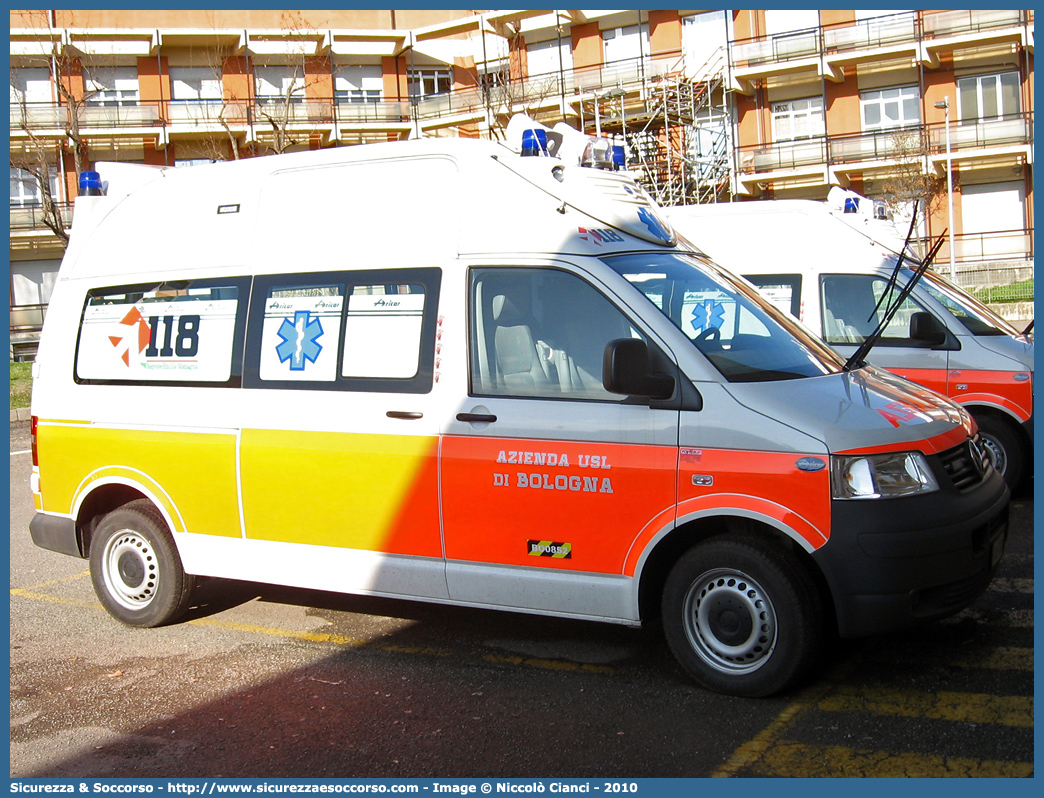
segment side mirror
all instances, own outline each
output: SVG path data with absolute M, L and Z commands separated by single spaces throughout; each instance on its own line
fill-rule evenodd
M 913 341 L 939 347 L 947 342 L 947 333 L 939 321 L 930 313 L 923 311 L 914 313 L 911 317 L 910 328 L 910 337 Z
M 659 400 L 669 399 L 675 391 L 675 378 L 665 374 L 655 374 L 651 370 L 648 346 L 645 341 L 633 338 L 611 340 L 606 346 L 603 355 L 603 385 L 609 392 L 626 395 L 643 397 Z

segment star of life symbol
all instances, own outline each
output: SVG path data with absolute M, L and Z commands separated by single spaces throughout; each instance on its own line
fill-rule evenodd
M 290 362 L 289 368 L 293 371 L 304 371 L 307 362 L 315 363 L 323 347 L 316 341 L 324 332 L 319 318 L 311 318 L 309 310 L 299 310 L 294 313 L 294 319 L 284 318 L 277 333 L 283 341 L 275 347 L 281 363 Z
M 720 328 L 724 320 L 725 310 L 722 304 L 712 299 L 708 299 L 694 307 L 692 311 L 692 322 L 693 328 L 696 333 L 712 328 Z

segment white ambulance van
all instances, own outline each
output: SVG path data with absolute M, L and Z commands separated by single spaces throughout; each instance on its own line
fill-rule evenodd
M 194 578 L 206 576 L 634 625 L 661 617 L 668 642 L 687 672 L 710 689 L 754 697 L 782 690 L 807 671 L 828 631 L 866 636 L 953 614 L 987 587 L 1006 545 L 1008 489 L 984 456 L 973 419 L 957 405 L 870 366 L 844 371 L 839 356 L 738 279 L 679 243 L 658 208 L 628 176 L 611 171 L 604 140 L 534 127 L 520 151 L 490 141 L 428 140 L 360 146 L 165 170 L 99 164 L 82 197 L 41 340 L 33 397 L 33 541 L 44 548 L 88 559 L 97 594 L 112 616 L 135 627 L 170 623 L 191 607 Z
M 675 229 L 725 268 L 752 281 L 767 298 L 802 321 L 847 359 L 876 327 L 886 311 L 888 295 L 905 285 L 918 265 L 915 258 L 904 258 L 898 281 L 892 279 L 903 243 L 889 223 L 861 213 L 844 213 L 844 201 L 865 209 L 870 201 L 840 190 L 836 201 L 774 200 L 679 207 L 666 210 Z M 903 303 L 869 356 L 871 362 L 953 399 L 972 412 L 994 464 L 1013 488 L 1021 484 L 1032 469 L 1034 340 L 934 270 L 928 270 Z

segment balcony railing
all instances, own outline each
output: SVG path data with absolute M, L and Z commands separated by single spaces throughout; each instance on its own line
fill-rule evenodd
M 791 169 L 827 163 L 827 140 L 825 136 L 808 139 L 759 145 L 747 145 L 738 148 L 740 165 L 740 171 L 744 173 L 768 172 Z
M 906 12 L 752 38 L 732 40 L 730 44 L 733 61 L 737 66 L 752 66 L 812 57 L 940 39 L 966 34 L 985 33 L 993 30 L 1028 25 L 1030 12 L 1023 10 L 961 10 L 957 11 L 938 11 Z
M 20 206 L 12 205 L 10 209 L 10 230 L 16 231 L 49 229 L 45 221 L 45 213 L 43 207 L 39 205 L 26 205 Z M 60 211 L 63 225 L 67 229 L 71 228 L 73 219 L 73 203 L 56 203 Z
M 753 173 L 792 169 L 819 163 L 834 165 L 928 156 L 935 158 L 946 152 L 946 127 L 944 122 L 856 134 L 831 135 L 804 140 L 745 145 L 738 148 L 741 173 Z M 950 145 L 953 152 L 1018 145 L 1028 145 L 1033 143 L 1033 114 L 1025 113 L 994 120 L 951 123 Z
M 923 151 L 925 132 L 922 126 L 910 126 L 902 128 L 874 131 L 861 134 L 829 137 L 828 150 L 829 159 L 832 164 L 891 159 Z
M 980 148 L 1016 144 L 1028 144 L 1033 142 L 1033 115 L 1029 113 L 1004 115 L 1001 119 L 981 120 L 961 120 L 950 124 L 950 145 L 953 150 Z M 946 123 L 936 123 L 928 126 L 929 145 L 933 152 L 946 152 Z
M 10 306 L 10 329 L 11 333 L 39 332 L 42 328 L 45 319 L 47 308 L 47 304 Z

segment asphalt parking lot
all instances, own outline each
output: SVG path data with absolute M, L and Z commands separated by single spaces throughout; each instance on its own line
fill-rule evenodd
M 904 776 L 1028 776 L 1033 774 L 1033 494 L 1016 497 L 1007 552 L 992 587 L 972 607 L 953 618 L 910 632 L 832 645 L 809 683 L 791 694 L 755 701 L 709 694 L 687 681 L 655 631 L 273 587 L 245 582 L 205 581 L 187 620 L 169 627 L 144 631 L 122 627 L 103 611 L 94 596 L 85 562 L 33 547 L 27 529 L 31 513 L 27 424 L 11 424 L 11 777 L 352 777 L 587 776 L 591 777 Z

